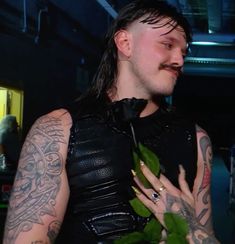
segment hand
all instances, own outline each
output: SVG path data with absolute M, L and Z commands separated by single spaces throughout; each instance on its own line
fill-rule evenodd
M 155 216 L 160 222 L 164 226 L 164 222 L 163 218 L 165 212 L 171 212 L 179 214 L 187 220 L 192 219 L 196 219 L 195 215 L 194 204 L 194 198 L 185 179 L 185 172 L 182 166 L 179 166 L 180 171 L 179 178 L 178 177 L 180 189 L 176 188 L 165 176 L 161 174 L 159 179 L 150 171 L 146 165 L 141 162 L 141 169 L 144 175 L 153 187 L 153 189 L 148 189 L 144 187 L 144 186 L 136 176 L 133 178 L 141 190 L 137 195 L 139 199 Z
M 198 222 L 195 212 L 195 200 L 193 195 L 185 179 L 185 171 L 183 167 L 179 164 L 179 170 L 180 172 L 178 178 L 179 185 L 179 189 L 174 186 L 164 175 L 160 175 L 159 179 L 153 174 L 143 162 L 141 162 L 141 169 L 144 175 L 149 182 L 153 188 L 146 188 L 138 178 L 135 174 L 134 180 L 139 188 L 136 192 L 137 198 L 150 210 L 163 226 L 165 226 L 164 219 L 164 213 L 167 212 L 175 213 L 186 219 L 189 226 L 189 233 L 187 237 L 189 243 L 200 243 L 204 241 L 208 241 L 211 243 L 218 243 L 218 241 L 212 236 L 208 234 L 203 226 Z

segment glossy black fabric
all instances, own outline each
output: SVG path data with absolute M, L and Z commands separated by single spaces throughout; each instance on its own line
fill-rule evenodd
M 109 107 L 100 113 L 96 112 L 77 117 L 73 113 L 73 125 L 71 132 L 67 165 L 67 171 L 70 188 L 70 199 L 61 233 L 58 242 L 65 236 L 69 243 L 112 243 L 112 240 L 117 238 L 125 233 L 142 229 L 147 220 L 140 217 L 135 214 L 129 204 L 129 201 L 134 195 L 131 189 L 132 182 L 131 170 L 133 166 L 132 152 L 133 148 L 133 138 L 129 124 L 131 119 L 137 140 L 144 144 L 154 151 L 159 156 L 162 169 L 165 175 L 177 185 L 178 167 L 179 163 L 183 164 L 188 173 L 187 178 L 191 188 L 192 188 L 196 172 L 196 150 L 195 131 L 194 124 L 188 122 L 167 111 L 159 110 L 154 114 L 144 118 L 137 118 L 138 112 L 133 118 L 126 120 L 122 120 L 115 105 L 111 111 Z

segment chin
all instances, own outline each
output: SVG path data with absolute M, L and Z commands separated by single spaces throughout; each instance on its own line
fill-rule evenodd
M 158 95 L 165 96 L 171 96 L 173 94 L 173 90 L 175 89 L 167 89 L 169 90 L 164 90 L 158 93 Z

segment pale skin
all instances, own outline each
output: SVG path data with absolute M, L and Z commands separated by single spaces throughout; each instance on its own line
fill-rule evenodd
M 53 243 L 59 231 L 66 209 L 69 194 L 69 190 L 65 167 L 70 128 L 72 124 L 71 117 L 66 110 L 61 109 L 52 112 L 38 119 L 32 127 L 25 141 L 22 151 L 10 201 L 4 236 L 4 244 L 19 244 Z M 118 31 L 115 36 L 115 41 L 118 51 L 118 76 L 114 88 L 107 92 L 113 101 L 134 97 L 148 99 L 148 104 L 140 115 L 143 117 L 151 114 L 157 110 L 160 106 L 155 102 L 154 95 L 168 95 L 172 93 L 178 76 L 184 62 L 187 46 L 183 30 L 179 27 L 169 32 L 171 26 L 165 26 L 158 28 L 159 26 L 143 24 L 136 21 L 125 30 Z M 207 233 L 211 233 L 211 211 L 209 190 L 210 186 L 210 165 L 211 161 L 210 154 L 211 146 L 207 143 L 210 139 L 202 139 L 209 136 L 198 128 L 197 132 L 198 150 L 198 169 L 193 191 L 190 197 L 197 218 L 201 225 L 208 229 Z M 180 190 L 176 189 L 177 195 Z M 176 196 L 181 198 L 180 194 Z M 163 19 L 161 25 L 165 20 Z
M 38 119 L 32 127 L 24 143 L 22 150 L 11 196 L 5 228 L 4 239 L 3 244 L 24 243 L 53 243 L 59 231 L 64 215 L 69 195 L 69 190 L 65 168 L 65 162 L 69 137 L 69 130 L 72 124 L 70 114 L 65 110 L 61 109 L 52 112 Z
M 137 20 L 136 22 L 132 23 L 127 30 L 121 30 L 115 34 L 115 40 L 118 50 L 118 69 L 119 69 L 116 88 L 114 95 L 111 90 L 110 92 L 112 100 L 119 100 L 123 98 L 130 98 L 134 97 L 147 99 L 148 103 L 140 116 L 146 116 L 154 112 L 158 109 L 158 104 L 154 101 L 154 97 L 159 94 L 169 95 L 172 94 L 179 72 L 182 68 L 184 61 L 184 56 L 186 55 L 187 45 L 184 32 L 179 28 L 172 30 L 169 34 L 165 35 L 172 28 L 168 26 L 157 28 L 158 26 L 139 23 Z M 162 68 L 161 65 L 171 65 L 171 68 L 169 67 Z M 162 24 L 167 21 L 163 19 L 160 23 Z

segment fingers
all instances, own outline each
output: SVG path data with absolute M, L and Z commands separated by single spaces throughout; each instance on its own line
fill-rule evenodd
M 150 200 L 154 203 L 157 203 L 160 199 L 160 194 L 157 193 L 157 192 L 150 188 L 145 188 L 145 187 L 142 183 L 138 178 L 139 177 L 134 177 L 134 180 L 143 193 L 147 196 L 149 200 Z
M 161 201 L 161 196 L 157 196 L 158 200 L 157 201 L 153 201 L 155 200 L 149 198 L 148 196 L 144 194 L 134 187 L 132 187 L 136 194 L 136 197 L 149 209 L 160 222 L 163 226 L 164 224 L 164 219 L 163 221 L 164 211 L 164 205 Z
M 181 194 L 180 193 L 179 189 L 176 188 L 165 176 L 161 174 L 160 177 L 161 178 L 157 178 L 143 162 L 141 162 L 141 169 L 144 175 L 149 182 L 156 191 L 162 195 L 163 191 L 167 190 L 170 194 L 177 195 Z
M 148 178 L 147 178 L 153 186 L 154 183 L 159 186 L 158 190 L 156 186 L 155 185 L 154 189 L 150 188 L 146 188 L 136 175 L 134 171 L 132 171 L 132 173 L 134 176 L 134 180 L 139 188 L 140 188 L 141 192 L 137 191 L 134 192 L 139 193 L 139 195 L 141 199 L 144 197 L 144 199 L 147 199 L 147 202 L 145 200 L 144 203 L 147 203 L 147 204 L 151 202 L 151 205 L 154 204 L 158 203 L 161 199 L 161 192 L 165 190 L 165 187 L 160 182 L 152 173 L 147 167 L 142 164 L 141 167 L 145 167 L 146 171 L 147 171 L 146 174 Z M 149 177 L 151 177 L 151 180 L 149 180 Z M 143 193 L 145 194 L 142 194 Z
M 169 192 L 175 195 L 178 195 L 180 193 L 179 189 L 178 189 L 172 184 L 170 180 L 169 180 L 162 174 L 161 174 L 159 179 L 162 184 L 166 187 Z
M 178 177 L 178 181 L 180 188 L 182 192 L 183 193 L 188 196 L 190 200 L 193 200 L 194 199 L 192 194 L 189 188 L 188 184 L 185 179 L 185 171 L 182 165 L 179 165 L 179 170 L 180 172 Z
M 194 198 L 185 179 L 185 171 L 182 165 L 179 165 L 179 170 L 180 172 L 178 178 L 179 185 L 179 189 L 172 184 L 162 173 L 158 179 L 142 161 L 141 164 L 141 169 L 144 175 L 151 185 L 152 185 L 153 189 L 149 189 L 145 188 L 138 178 L 139 177 L 134 177 L 134 179 L 137 184 L 144 193 L 146 195 L 152 200 L 152 196 L 153 192 L 159 193 L 163 198 L 164 201 L 166 194 L 166 192 L 171 195 L 174 196 L 181 197 L 188 201 L 189 201 L 190 205 L 193 201 L 194 203 Z
M 151 211 L 164 227 L 164 220 L 163 216 L 166 211 L 179 214 L 192 213 L 194 210 L 194 200 L 193 196 L 185 179 L 185 170 L 180 164 L 179 169 L 180 172 L 178 178 L 179 185 L 179 189 L 174 186 L 165 176 L 161 174 L 159 178 L 155 176 L 145 164 L 141 163 L 141 169 L 144 175 L 149 182 L 152 186 L 152 188 L 146 188 L 134 173 L 134 180 L 141 191 L 135 190 L 137 198 Z
M 143 173 L 146 178 L 156 191 L 160 193 L 161 194 L 165 189 L 165 185 L 155 176 L 143 162 L 141 162 L 141 169 Z

